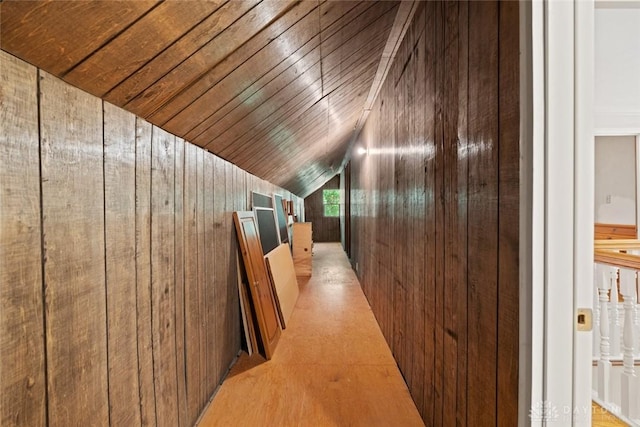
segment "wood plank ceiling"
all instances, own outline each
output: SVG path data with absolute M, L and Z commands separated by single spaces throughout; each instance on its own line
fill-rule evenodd
M 159 126 L 232 162 L 246 170 L 303 197 L 311 193 L 338 172 L 371 86 L 400 2 L 259 0 L 161 1 L 130 1 L 7 1 L 0 3 L 0 48 L 61 78 L 69 83 L 134 113 Z

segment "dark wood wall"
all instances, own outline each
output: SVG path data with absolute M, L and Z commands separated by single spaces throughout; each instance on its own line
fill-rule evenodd
M 457 2 L 437 1 L 421 3 L 357 144 L 370 152 L 352 159 L 352 261 L 383 332 L 393 352 L 426 425 L 517 426 L 518 366 L 518 279 L 519 127 L 518 2 Z
M 337 175 L 328 181 L 320 188 L 304 199 L 305 209 L 305 220 L 312 223 L 313 233 L 313 242 L 341 242 L 340 217 L 324 217 L 323 190 L 336 189 L 340 189 L 340 175 Z
M 0 341 L 0 425 L 189 426 L 194 423 L 239 350 L 241 337 L 236 270 L 236 240 L 230 212 L 247 208 L 250 190 L 270 194 L 274 191 L 294 200 L 299 212 L 304 201 L 139 118 L 83 92 L 5 53 L 0 51 Z

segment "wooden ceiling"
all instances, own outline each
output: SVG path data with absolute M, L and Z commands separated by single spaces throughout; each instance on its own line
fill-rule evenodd
M 0 4 L 0 48 L 61 78 L 69 83 L 134 113 L 159 126 L 232 162 L 251 173 L 304 197 L 319 187 L 338 171 L 372 85 L 399 6 L 396 1 L 322 1 L 265 0 L 137 1 L 5 1 Z

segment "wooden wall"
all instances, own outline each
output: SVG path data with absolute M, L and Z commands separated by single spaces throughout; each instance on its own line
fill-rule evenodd
M 305 207 L 305 217 L 307 222 L 311 222 L 313 230 L 313 242 L 337 242 L 341 241 L 340 228 L 340 217 L 324 217 L 323 190 L 334 189 L 340 189 L 340 175 L 337 175 L 328 181 L 320 188 L 304 199 Z
M 370 150 L 367 155 L 353 155 L 351 175 L 352 261 L 383 332 L 393 352 L 426 425 L 517 426 L 518 352 L 518 273 L 519 135 L 518 2 L 457 2 L 437 1 L 421 3 L 357 144 Z
M 237 251 L 231 211 L 247 209 L 251 189 L 269 194 L 275 191 L 295 201 L 298 210 L 304 201 L 135 116 L 72 87 L 10 55 L 0 51 L 0 378 L 0 425 L 190 426 L 194 423 L 239 350 L 241 337 L 235 261 Z

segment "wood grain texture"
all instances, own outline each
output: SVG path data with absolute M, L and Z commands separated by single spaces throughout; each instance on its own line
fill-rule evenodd
M 142 68 L 130 75 L 106 95 L 106 99 L 119 105 L 124 105 L 170 72 L 187 58 L 192 56 L 214 39 L 230 25 L 256 4 L 257 0 L 241 1 L 228 3 L 206 19 L 196 28 L 180 40 L 166 49 L 150 61 Z
M 474 71 L 469 73 L 468 136 L 472 146 L 469 153 L 468 210 L 473 213 L 468 217 L 468 316 L 472 321 L 468 322 L 468 419 L 480 420 L 479 425 L 493 425 L 497 417 L 497 372 L 498 244 L 498 139 L 499 135 L 498 84 L 498 45 L 499 23 L 498 4 L 494 2 L 469 2 L 469 69 Z
M 136 300 L 136 202 L 135 198 L 136 172 L 136 119 L 134 115 L 110 104 L 104 102 L 104 178 L 107 308 L 108 328 L 108 348 L 110 423 L 122 425 L 138 425 L 140 421 L 140 396 L 139 391 Z
M 49 423 L 53 425 L 109 425 L 106 292 L 105 285 L 104 205 L 102 118 L 102 101 L 69 86 L 44 71 L 40 76 L 40 115 L 44 257 L 45 301 L 46 317 Z
M 5 425 L 193 425 L 240 349 L 241 336 L 237 276 L 229 265 L 236 262 L 237 254 L 231 211 L 246 208 L 250 189 L 286 195 L 303 209 L 303 200 L 271 184 L 250 176 L 247 172 L 127 112 L 71 87 L 58 79 L 2 52 L 0 56 L 1 107 L 0 184 L 0 298 L 5 306 L 0 315 L 1 367 L 0 424 Z
M 35 62 L 37 66 L 56 75 L 62 75 L 154 7 L 157 1 L 138 1 L 134 2 L 117 0 L 105 2 L 48 1 L 44 2 L 3 2 L 0 6 L 0 47 L 25 60 Z
M 518 400 L 510 398 L 513 391 L 518 389 L 518 367 L 519 347 L 518 332 L 512 325 L 519 325 L 519 221 L 520 217 L 519 204 L 519 149 L 520 131 L 519 92 L 520 72 L 518 55 L 503 52 L 517 52 L 519 48 L 519 30 L 512 23 L 519 19 L 519 2 L 499 2 L 499 106 L 499 165 L 498 176 L 499 182 L 498 263 L 498 308 L 497 387 L 497 426 L 509 426 L 518 423 Z
M 143 16 L 132 26 L 128 28 L 65 74 L 65 81 L 80 87 L 91 87 L 91 92 L 98 97 L 102 97 L 114 87 L 121 82 L 122 76 L 129 75 L 143 67 L 152 59 L 167 48 L 218 8 L 224 0 L 188 3 L 182 2 L 163 2 Z M 124 56 L 121 52 L 128 52 Z
M 200 364 L 199 314 L 197 276 L 198 261 L 196 211 L 197 207 L 196 190 L 196 178 L 197 174 L 196 165 L 197 147 L 190 145 L 185 146 L 184 195 L 184 203 L 185 215 L 184 222 L 185 286 L 185 345 L 186 377 L 189 423 L 192 424 L 197 419 L 199 404 Z
M 187 144 L 180 138 L 176 138 L 174 161 L 174 246 L 175 308 L 176 360 L 178 420 L 180 426 L 187 426 L 191 424 L 188 415 L 188 406 L 186 386 L 186 343 L 185 330 L 186 326 L 185 293 L 184 222 L 185 215 L 184 202 L 185 153 Z
M 138 361 L 141 426 L 156 426 L 156 398 L 154 386 L 152 326 L 151 259 L 151 159 L 152 125 L 136 117 L 136 187 L 135 191 L 136 203 L 136 276 Z
M 492 2 L 435 2 L 420 4 L 356 145 L 368 148 L 368 155 L 354 156 L 349 167 L 351 207 L 351 259 L 383 333 L 392 350 L 426 425 L 514 425 L 517 414 L 518 325 L 518 204 L 519 196 L 518 99 L 518 5 Z
M 222 31 L 219 36 L 211 40 L 204 46 L 192 55 L 184 59 L 181 63 L 126 104 L 127 109 L 144 117 L 148 117 L 186 87 L 203 77 L 207 70 L 213 68 L 222 60 L 240 45 L 245 43 L 258 33 L 274 19 L 289 8 L 292 4 L 293 0 L 282 1 L 278 0 L 264 0 Z
M 154 386 L 156 398 L 156 410 L 157 426 L 173 426 L 178 425 L 177 394 L 175 322 L 174 241 L 174 174 L 175 136 L 154 126 L 151 150 L 152 155 L 151 176 L 151 253 L 152 323 L 154 374 Z
M 399 1 L 383 1 L 215 0 L 204 2 L 75 2 L 74 1 L 5 2 L 1 5 L 1 48 L 63 78 L 68 82 L 144 118 L 153 124 L 209 150 L 252 173 L 303 196 L 309 195 L 335 174 L 345 154 L 387 44 L 399 5 Z M 285 164 L 284 172 L 273 168 Z M 265 157 L 269 162 L 254 162 Z
M 215 276 L 217 273 L 215 263 L 215 251 L 214 192 L 215 185 L 214 176 L 214 156 L 209 153 L 204 153 L 204 219 L 205 253 L 205 284 L 204 293 L 202 297 L 204 304 L 203 322 L 202 323 L 205 340 L 203 349 L 205 356 L 206 375 L 205 377 L 207 398 L 212 395 L 218 383 L 217 379 L 215 351 L 216 347 L 223 348 L 216 342 L 215 325 Z
M 336 242 L 340 240 L 340 217 L 324 217 L 323 190 L 339 189 L 340 183 L 338 174 L 324 185 L 309 196 L 305 198 L 305 217 L 307 221 L 313 223 L 313 241 L 318 242 Z
M 0 376 L 0 424 L 22 426 L 44 425 L 46 418 L 46 393 L 44 324 L 40 203 L 40 186 L 38 116 L 38 77 L 36 69 L 6 53 L 0 52 L 0 304 Z
M 222 345 L 227 334 L 224 322 L 227 302 L 223 295 L 226 295 L 227 277 L 225 273 L 229 257 L 227 235 L 227 221 L 230 217 L 227 215 L 226 198 L 226 190 L 227 184 L 225 170 L 225 161 L 217 157 L 214 157 L 214 200 L 215 204 L 214 209 L 214 222 L 215 244 L 214 250 L 215 268 L 217 272 L 214 278 L 214 293 L 215 297 L 213 310 L 215 314 L 215 341 Z M 224 364 L 226 358 L 222 351 L 216 353 L 216 383 L 220 382 L 227 368 Z

